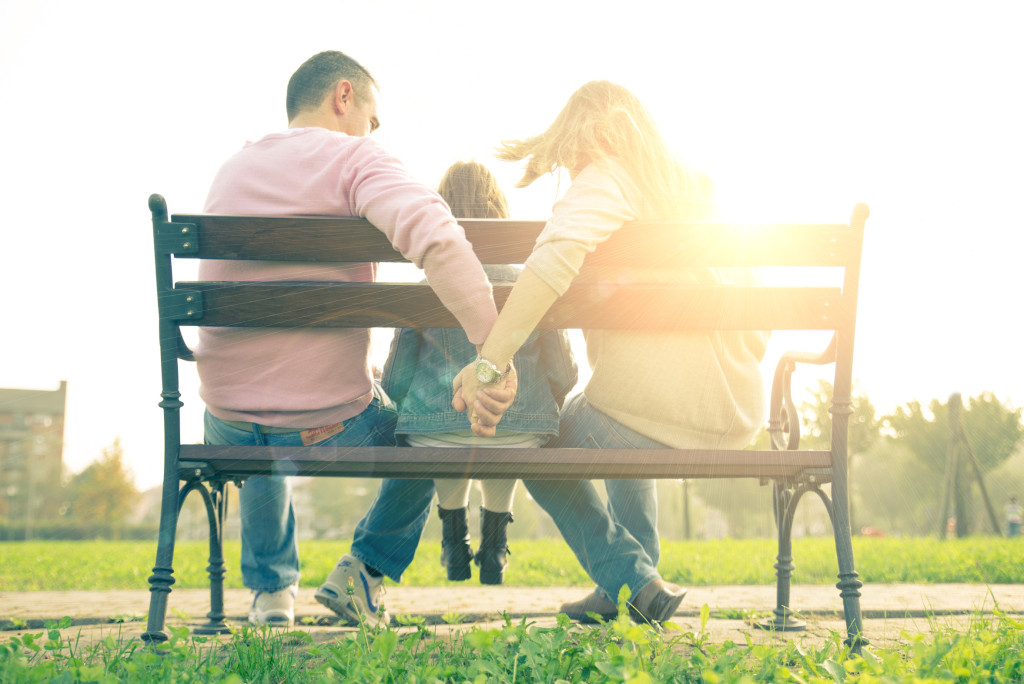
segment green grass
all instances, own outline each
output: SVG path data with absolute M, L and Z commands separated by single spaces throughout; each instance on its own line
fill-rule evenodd
M 632 624 L 626 617 L 592 628 L 572 624 L 562 616 L 543 627 L 526 618 L 491 629 L 451 630 L 412 619 L 402 631 L 357 629 L 326 643 L 315 643 L 310 633 L 241 629 L 221 641 L 193 635 L 184 627 L 170 627 L 171 639 L 154 651 L 139 642 L 135 629 L 85 647 L 78 643 L 68 618 L 41 631 L 13 634 L 0 641 L 0 682 L 322 682 L 843 682 L 1024 681 L 1024 622 L 1001 613 L 972 615 L 967 627 L 946 625 L 933 618 L 928 635 L 904 633 L 897 647 L 865 647 L 861 655 L 852 654 L 835 632 L 813 645 L 797 643 L 712 642 L 705 628 L 710 610 L 702 607 L 700 628 L 689 632 L 670 624 L 663 633 Z M 1023 541 L 981 537 L 940 542 L 932 539 L 855 539 L 856 564 L 865 582 L 1024 582 Z M 145 588 L 155 549 L 153 542 L 11 542 L 0 545 L 0 585 L 4 590 Z M 661 567 L 668 579 L 690 585 L 773 583 L 774 542 L 767 540 L 727 540 L 700 542 L 665 542 Z M 541 586 L 590 584 L 562 541 L 515 541 L 508 584 Z M 832 583 L 836 572 L 831 539 L 804 539 L 794 543 L 798 582 Z M 176 551 L 176 587 L 206 587 L 207 546 L 200 543 L 181 543 Z M 317 585 L 348 546 L 337 541 L 302 542 L 305 585 Z M 404 581 L 424 586 L 446 584 L 437 561 L 438 542 L 424 542 Z M 238 542 L 227 544 L 228 585 L 238 586 Z
M 501 628 L 450 632 L 444 627 L 429 629 L 421 625 L 405 631 L 358 629 L 333 642 L 316 644 L 306 632 L 272 633 L 267 630 L 242 629 L 223 642 L 189 635 L 187 628 L 172 628 L 170 640 L 153 651 L 134 638 L 108 638 L 84 648 L 58 628 L 69 626 L 70 620 L 47 626 L 46 632 L 22 634 L 0 645 L 0 681 L 7 683 L 36 682 L 356 682 L 721 682 L 1015 682 L 1024 679 L 1024 624 L 998 612 L 992 619 L 976 614 L 964 630 L 933 624 L 932 636 L 908 635 L 900 646 L 883 648 L 865 647 L 860 655 L 852 654 L 834 632 L 818 647 L 788 642 L 781 644 L 711 642 L 705 629 L 709 611 L 703 607 L 700 629 L 689 633 L 669 623 L 664 633 L 630 623 L 623 607 L 617 620 L 591 628 L 580 628 L 561 615 L 554 626 L 540 627 L 525 618 L 517 623 L 506 617 Z
M 1010 540 L 986 537 L 941 541 L 924 538 L 854 538 L 855 563 L 862 580 L 869 583 L 1024 583 L 1024 538 Z M 6 591 L 132 589 L 145 588 L 155 560 L 155 542 L 72 541 L 0 542 L 0 586 Z M 664 543 L 659 567 L 667 580 L 689 586 L 744 584 L 774 584 L 775 543 L 771 540 L 719 540 Z M 590 586 L 590 582 L 562 540 L 515 540 L 506 584 L 513 586 Z M 804 539 L 794 541 L 795 583 L 834 583 L 837 570 L 832 539 Z M 318 586 L 350 544 L 339 541 L 301 541 L 303 586 Z M 174 561 L 176 588 L 201 588 L 207 586 L 208 548 L 206 542 L 182 542 L 177 545 Z M 414 586 L 443 586 L 446 582 L 439 560 L 439 542 L 425 540 L 402 582 Z M 227 587 L 240 587 L 238 541 L 226 542 Z

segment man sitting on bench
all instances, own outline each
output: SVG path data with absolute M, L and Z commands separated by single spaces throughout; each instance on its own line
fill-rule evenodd
M 377 86 L 368 71 L 344 53 L 322 51 L 302 64 L 288 82 L 287 97 L 288 128 L 247 145 L 224 164 L 211 185 L 204 211 L 211 214 L 274 215 L 309 215 L 363 217 L 372 222 L 405 257 L 424 270 L 439 299 L 456 316 L 472 343 L 482 343 L 497 316 L 487 276 L 446 205 L 434 191 L 415 180 L 399 161 L 366 136 L 377 128 Z M 370 332 L 364 329 L 260 330 L 201 327 L 195 356 L 201 381 L 200 395 L 206 405 L 205 438 L 208 444 L 303 446 L 393 446 L 396 411 L 367 366 Z M 256 624 L 291 626 L 300 570 L 290 487 L 285 476 L 250 477 L 240 491 L 243 583 L 254 592 L 248 620 Z M 376 264 L 312 265 L 296 262 L 202 261 L 199 278 L 210 281 L 374 281 Z M 331 575 L 344 589 L 350 576 L 360 590 L 380 586 L 380 572 L 347 555 Z M 316 598 L 346 619 L 358 619 L 347 597 L 325 585 Z M 498 415 L 511 402 L 516 381 L 513 377 L 506 392 L 482 400 Z M 372 602 L 363 601 L 367 620 L 385 618 Z M 478 435 L 494 434 L 491 425 L 479 421 L 473 426 Z

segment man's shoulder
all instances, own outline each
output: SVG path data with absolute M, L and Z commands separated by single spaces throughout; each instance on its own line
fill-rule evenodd
M 249 142 L 226 162 L 225 166 L 250 171 L 268 166 L 274 169 L 285 170 L 294 167 L 305 169 L 322 167 L 353 168 L 376 167 L 382 165 L 390 168 L 401 164 L 383 146 L 367 137 L 351 136 L 323 128 L 310 127 L 289 129 L 270 133 L 254 141 Z
M 383 148 L 379 143 L 369 136 L 356 136 L 313 126 L 305 128 L 289 128 L 282 131 L 275 131 L 247 143 L 243 149 L 261 149 L 269 147 L 290 146 L 322 149 L 326 152 L 332 149 L 353 149 L 357 148 L 376 149 L 383 152 Z

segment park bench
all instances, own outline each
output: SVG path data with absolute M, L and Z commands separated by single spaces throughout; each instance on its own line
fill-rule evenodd
M 226 486 L 259 475 L 409 478 L 635 479 L 754 478 L 773 486 L 773 507 L 778 532 L 777 605 L 767 625 L 783 631 L 802 628 L 790 607 L 790 582 L 793 569 L 791 531 L 797 503 L 810 491 L 821 498 L 833 524 L 839 584 L 849 643 L 858 648 L 863 641 L 858 574 L 854 570 L 848 502 L 847 439 L 859 269 L 867 205 L 856 206 L 850 224 L 639 223 L 626 225 L 588 256 L 577 280 L 543 317 L 542 328 L 691 330 L 831 330 L 831 342 L 823 352 L 784 354 L 774 375 L 769 412 L 770 450 L 650 450 L 526 449 L 382 448 L 231 446 L 181 444 L 179 362 L 194 360 L 181 334 L 181 326 L 237 326 L 275 328 L 460 327 L 427 285 L 417 283 L 175 282 L 173 268 L 177 259 L 231 259 L 318 262 L 404 262 L 382 233 L 364 220 L 347 218 L 168 215 L 164 198 L 155 194 L 149 199 L 154 233 L 164 414 L 165 450 L 158 550 L 150 585 L 151 597 L 145 641 L 166 640 L 165 616 L 172 583 L 176 522 L 187 494 L 197 491 L 209 516 L 211 609 L 199 633 L 225 632 L 222 538 L 227 508 Z M 802 267 L 805 272 L 842 274 L 826 284 L 777 286 L 690 286 L 644 283 L 644 269 L 689 266 L 740 267 Z M 799 424 L 789 382 L 798 363 L 834 364 L 831 450 L 799 450 Z M 513 220 L 460 220 L 482 263 L 524 263 L 544 222 Z M 496 285 L 493 296 L 500 309 L 512 287 Z

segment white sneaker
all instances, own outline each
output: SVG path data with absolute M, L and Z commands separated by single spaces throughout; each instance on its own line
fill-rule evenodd
M 248 618 L 250 623 L 257 626 L 292 627 L 294 623 L 294 604 L 298 589 L 297 583 L 276 592 L 253 591 L 251 604 Z
M 315 597 L 318 602 L 327 607 L 351 625 L 358 625 L 361 617 L 364 623 L 373 626 L 384 626 L 390 622 L 390 618 L 381 602 L 384 592 L 383 577 L 372 577 L 366 570 L 365 564 L 351 555 L 345 554 L 339 561 L 324 583 L 317 591 Z

